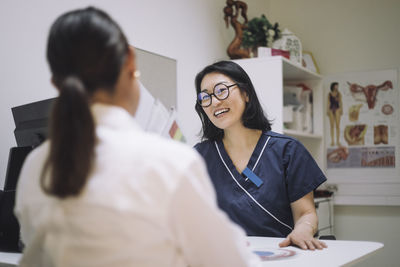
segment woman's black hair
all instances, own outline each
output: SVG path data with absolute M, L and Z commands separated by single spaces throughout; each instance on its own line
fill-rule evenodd
M 105 12 L 93 7 L 71 11 L 62 15 L 55 21 L 50 30 L 47 46 L 47 58 L 52 75 L 52 80 L 59 91 L 59 95 L 52 108 L 49 134 L 50 140 L 50 153 L 42 172 L 41 185 L 44 191 L 49 194 L 61 198 L 78 195 L 85 185 L 93 165 L 95 155 L 94 151 L 96 142 L 94 121 L 90 109 L 90 96 L 99 89 L 106 90 L 112 93 L 116 84 L 122 67 L 129 52 L 129 46 L 126 38 L 119 26 Z M 49 179 L 44 178 L 49 172 Z
M 333 91 L 335 86 L 338 85 L 338 82 L 332 82 L 330 86 L 330 91 L 332 92 Z
M 241 91 L 246 93 L 249 100 L 246 104 L 242 117 L 243 126 L 253 129 L 258 129 L 263 131 L 267 131 L 271 130 L 271 123 L 264 114 L 262 107 L 259 101 L 252 83 L 248 75 L 237 63 L 230 61 L 220 61 L 206 67 L 196 75 L 195 81 L 196 95 L 197 95 L 202 91 L 201 84 L 202 81 L 205 76 L 210 73 L 220 73 L 225 75 L 232 79 L 237 84 Z M 224 135 L 224 131 L 216 127 L 210 120 L 204 111 L 202 107 L 196 100 L 195 109 L 201 120 L 202 124 L 202 140 L 209 140 L 213 141 L 222 139 Z

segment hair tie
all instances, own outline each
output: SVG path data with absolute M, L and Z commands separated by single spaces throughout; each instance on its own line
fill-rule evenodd
M 88 93 L 81 79 L 77 76 L 73 75 L 69 75 L 64 78 L 61 83 L 61 86 L 59 87 L 61 92 L 68 90 L 68 91 L 73 90 L 79 92 L 80 94 L 87 95 Z

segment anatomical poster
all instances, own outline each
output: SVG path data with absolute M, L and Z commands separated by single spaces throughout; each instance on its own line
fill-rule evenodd
M 327 76 L 324 82 L 326 115 L 325 132 L 327 163 L 327 168 L 396 168 L 396 151 L 399 147 L 399 90 L 397 82 L 397 69 L 375 71 L 347 73 Z

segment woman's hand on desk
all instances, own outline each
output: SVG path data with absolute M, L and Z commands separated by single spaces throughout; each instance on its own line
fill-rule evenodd
M 314 238 L 314 235 L 317 230 L 318 220 L 315 208 L 313 196 L 313 192 L 311 192 L 296 201 L 291 203 L 291 205 L 293 216 L 295 222 L 295 226 L 291 233 L 286 237 L 287 238 L 278 245 L 283 248 L 292 244 L 306 250 L 309 249 L 309 250 L 322 249 L 327 247 L 325 243 Z
M 279 244 L 280 247 L 285 247 L 291 245 L 295 245 L 305 250 L 309 250 L 322 249 L 327 247 L 327 245 L 323 242 L 319 240 L 314 238 L 312 232 L 313 232 L 311 227 L 304 222 L 305 223 L 302 223 L 296 224 L 296 226 L 292 232 L 280 243 Z

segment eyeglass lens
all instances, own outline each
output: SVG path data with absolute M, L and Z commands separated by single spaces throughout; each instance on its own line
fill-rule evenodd
M 206 107 L 210 105 L 211 105 L 212 99 L 212 95 L 214 95 L 218 100 L 222 100 L 226 99 L 229 95 L 229 88 L 227 85 L 223 84 L 219 84 L 214 87 L 213 94 L 209 94 L 206 92 L 200 92 L 198 95 L 198 100 L 201 106 Z

